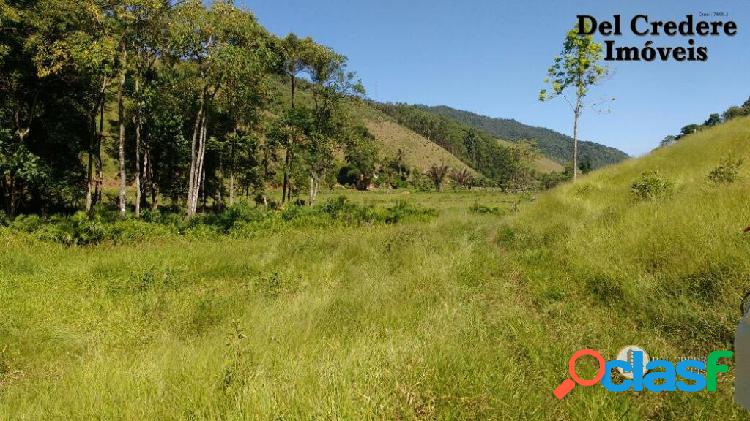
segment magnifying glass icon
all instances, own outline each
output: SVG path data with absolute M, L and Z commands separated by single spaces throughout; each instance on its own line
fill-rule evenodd
M 594 350 L 590 349 L 583 349 L 574 353 L 570 358 L 568 362 L 568 370 L 570 377 L 566 379 L 554 389 L 553 394 L 559 400 L 566 396 L 575 386 L 577 384 L 581 386 L 592 386 L 599 382 L 605 373 L 605 362 L 601 354 Z M 575 370 L 575 364 L 579 358 L 585 356 L 591 356 L 596 359 L 599 365 L 599 369 L 596 375 L 592 379 L 588 380 L 581 379 L 577 374 Z

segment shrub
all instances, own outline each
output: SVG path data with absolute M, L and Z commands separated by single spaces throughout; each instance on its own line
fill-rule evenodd
M 434 209 L 422 208 L 408 202 L 399 200 L 393 207 L 387 208 L 385 213 L 384 222 L 388 224 L 392 224 L 400 222 L 406 219 L 413 218 L 420 219 L 436 215 L 436 211 Z
M 37 230 L 42 226 L 43 222 L 41 218 L 37 215 L 22 215 L 15 217 L 11 222 L 9 226 L 14 229 L 20 231 L 24 232 L 31 233 Z
M 672 193 L 674 186 L 673 182 L 661 176 L 658 171 L 649 171 L 642 173 L 641 177 L 631 185 L 631 192 L 637 200 L 651 200 L 670 195 Z
M 472 213 L 483 214 L 501 215 L 504 213 L 502 209 L 498 207 L 492 207 L 481 205 L 477 202 L 476 202 L 469 208 Z
M 709 182 L 710 181 L 717 184 L 722 183 L 729 184 L 735 182 L 738 178 L 739 172 L 739 168 L 743 163 L 742 159 L 734 159 L 730 156 L 723 160 L 719 166 L 710 171 L 708 175 Z
M 247 223 L 262 220 L 265 216 L 265 212 L 258 208 L 250 206 L 247 202 L 239 202 L 229 207 L 222 212 L 216 215 L 213 222 L 222 232 L 228 232 L 235 226 L 240 223 Z

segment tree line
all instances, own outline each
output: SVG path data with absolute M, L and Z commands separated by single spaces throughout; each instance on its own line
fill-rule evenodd
M 706 121 L 701 124 L 690 124 L 683 126 L 677 135 L 667 135 L 660 143 L 660 147 L 668 146 L 677 142 L 684 136 L 695 133 L 706 128 L 715 126 L 733 119 L 748 116 L 750 116 L 750 98 L 740 106 L 732 106 L 722 113 L 714 113 L 710 114 Z
M 364 89 L 354 73 L 347 70 L 347 58 L 309 38 L 273 36 L 250 13 L 227 0 L 205 4 L 199 0 L 187 0 L 175 3 L 165 0 L 0 0 L 0 195 L 4 211 L 12 217 L 21 212 L 47 213 L 83 209 L 89 212 L 106 201 L 104 176 L 105 154 L 117 158 L 116 208 L 123 216 L 131 208 L 137 216 L 145 208 L 156 209 L 164 197 L 184 206 L 189 217 L 210 200 L 218 206 L 232 203 L 240 192 L 266 201 L 266 186 L 279 184 L 284 202 L 304 192 L 314 202 L 322 180 L 333 176 L 336 150 L 346 150 L 346 156 L 356 156 L 359 149 L 372 150 L 372 138 L 349 116 L 344 100 L 364 96 Z M 299 101 L 299 84 L 305 85 L 305 101 Z
M 493 184 L 505 189 L 518 190 L 525 190 L 536 186 L 536 182 L 541 175 L 534 170 L 533 165 L 539 154 L 535 146 L 528 142 L 523 142 L 509 146 L 502 144 L 495 138 L 481 131 L 464 125 L 448 117 L 433 113 L 420 106 L 397 103 L 376 104 L 378 109 L 395 119 L 398 123 L 412 130 L 439 145 L 468 165 L 478 171 Z M 434 175 L 441 173 L 437 168 L 427 172 L 431 179 L 443 179 Z

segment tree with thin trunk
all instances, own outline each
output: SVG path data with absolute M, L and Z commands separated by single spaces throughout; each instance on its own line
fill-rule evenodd
M 133 80 L 133 99 L 134 103 L 133 118 L 135 141 L 134 155 L 133 160 L 135 165 L 134 172 L 134 182 L 135 192 L 134 213 L 136 217 L 140 216 L 141 205 L 145 203 L 144 192 L 145 188 L 153 189 L 148 176 L 149 172 L 148 145 L 142 136 L 144 121 L 144 88 L 150 81 L 148 76 L 154 67 L 165 42 L 165 33 L 162 28 L 167 25 L 168 4 L 161 0 L 140 0 L 139 7 L 134 10 L 133 14 L 132 33 L 130 37 L 133 52 L 132 56 Z
M 221 89 L 226 86 L 231 78 L 242 73 L 234 71 L 239 66 L 254 62 L 253 58 L 258 55 L 263 55 L 267 35 L 264 29 L 258 24 L 253 15 L 238 9 L 230 0 L 218 1 L 206 9 L 200 0 L 187 0 L 174 8 L 169 28 L 169 52 L 173 61 L 179 65 L 189 62 L 183 69 L 191 72 L 193 76 L 193 85 L 196 89 L 197 98 L 190 153 L 190 169 L 188 175 L 187 210 L 188 217 L 194 216 L 197 210 L 197 205 L 205 178 L 204 170 L 209 121 L 208 117 L 212 115 L 214 100 Z
M 301 39 L 291 32 L 280 43 L 282 53 L 283 61 L 282 65 L 284 74 L 290 79 L 291 98 L 290 105 L 293 111 L 295 107 L 295 100 L 297 79 L 302 72 L 306 71 L 309 67 L 310 55 L 315 44 L 310 37 Z M 289 198 L 289 176 L 293 159 L 292 153 L 294 144 L 293 139 L 289 139 L 285 143 L 289 146 L 285 148 L 283 172 L 282 193 L 282 204 Z
M 310 137 L 307 156 L 307 165 L 310 188 L 309 203 L 311 207 L 314 203 L 320 188 L 320 182 L 324 179 L 327 172 L 332 170 L 334 159 L 333 155 L 334 147 L 347 143 L 344 127 L 349 124 L 347 113 L 342 105 L 342 100 L 347 97 L 352 98 L 364 96 L 365 92 L 361 81 L 355 78 L 355 73 L 347 70 L 347 58 L 337 53 L 328 47 L 321 45 L 314 45 L 310 51 L 309 64 L 309 70 L 312 84 L 313 112 L 313 129 L 314 135 Z
M 118 88 L 117 98 L 119 135 L 118 138 L 118 156 L 120 185 L 118 199 L 118 205 L 119 213 L 123 218 L 126 214 L 126 203 L 127 183 L 125 153 L 125 144 L 126 126 L 125 115 L 124 94 L 126 80 L 127 68 L 127 51 L 124 40 L 120 47 L 119 61 Z
M 449 171 L 449 167 L 444 164 L 437 165 L 433 164 L 428 170 L 426 174 L 433 182 L 437 191 L 439 192 L 444 179 Z
M 591 32 L 588 22 L 583 34 L 579 34 L 577 26 L 567 32 L 561 54 L 554 58 L 553 65 L 549 68 L 544 83 L 550 85 L 551 91 L 542 88 L 539 95 L 539 101 L 546 101 L 561 96 L 570 106 L 573 113 L 573 181 L 577 178 L 578 166 L 577 162 L 578 148 L 578 122 L 583 111 L 589 104 L 584 101 L 591 88 L 603 80 L 609 74 L 609 69 L 600 64 L 603 56 L 602 45 L 594 40 L 592 35 L 585 35 Z

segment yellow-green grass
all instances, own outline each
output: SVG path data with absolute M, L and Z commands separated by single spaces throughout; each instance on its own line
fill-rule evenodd
M 536 159 L 534 163 L 534 167 L 537 171 L 541 173 L 545 173 L 560 172 L 564 170 L 564 168 L 561 164 L 546 157 L 543 156 Z
M 226 418 L 397 417 L 491 414 L 503 405 L 502 380 L 517 375 L 506 355 L 506 339 L 492 325 L 524 309 L 513 301 L 512 279 L 494 276 L 507 272 L 488 241 L 496 216 L 473 216 L 467 209 L 474 200 L 506 208 L 510 199 L 495 193 L 393 194 L 353 193 L 355 200 L 383 204 L 406 198 L 440 208 L 441 216 L 429 222 L 364 227 L 310 228 L 242 240 L 226 238 L 206 241 L 167 237 L 155 242 L 128 245 L 69 248 L 36 241 L 6 230 L 1 234 L 6 246 L 0 252 L 0 304 L 5 311 L 0 322 L 1 359 L 0 418 Z
M 601 387 L 577 388 L 560 403 L 550 393 L 566 376 L 568 356 L 582 347 L 596 348 L 609 358 L 623 345 L 637 344 L 659 357 L 702 356 L 715 349 L 730 349 L 741 295 L 750 285 L 750 239 L 741 230 L 750 223 L 748 169 L 743 167 L 739 182 L 714 186 L 705 177 L 730 152 L 747 159 L 750 154 L 750 121 L 745 118 L 683 139 L 677 145 L 593 173 L 530 201 L 486 191 L 430 193 L 382 192 L 346 192 L 352 200 L 383 206 L 401 199 L 439 209 L 437 218 L 390 225 L 314 227 L 263 233 L 248 239 L 225 237 L 205 239 L 170 236 L 141 243 L 70 248 L 38 241 L 9 229 L 0 229 L 0 309 L 0 419 L 72 418 L 135 419 L 403 418 L 478 419 L 716 419 L 747 418 L 732 402 L 733 371 L 721 377 L 717 393 L 608 393 Z M 673 195 L 648 202 L 635 201 L 629 191 L 631 183 L 647 170 L 656 170 L 676 184 Z M 506 215 L 478 214 L 469 210 L 474 203 L 506 210 Z M 520 200 L 520 211 L 509 211 Z
M 613 358 L 620 347 L 637 343 L 656 356 L 674 360 L 681 356 L 703 357 L 716 349 L 732 349 L 734 332 L 740 317 L 738 307 L 744 293 L 750 290 L 750 235 L 742 232 L 750 223 L 750 172 L 745 164 L 736 183 L 718 185 L 708 181 L 707 175 L 729 155 L 749 161 L 750 155 L 750 119 L 741 119 L 682 139 L 680 143 L 590 174 L 545 195 L 509 220 L 507 226 L 499 230 L 499 244 L 509 250 L 523 275 L 525 289 L 534 299 L 533 311 L 545 320 L 540 335 L 552 344 L 543 352 L 537 345 L 527 350 L 534 372 L 548 373 L 539 380 L 550 388 L 555 371 L 560 378 L 567 357 L 575 350 L 586 347 L 600 349 L 607 358 Z M 658 418 L 697 419 L 747 418 L 748 414 L 732 404 L 733 371 L 723 378 L 716 393 L 670 393 L 612 394 L 599 387 L 576 391 L 556 408 L 570 417 L 617 416 Z M 636 201 L 629 189 L 642 172 L 655 170 L 674 183 L 673 195 L 648 202 Z
M 447 150 L 415 132 L 397 123 L 393 119 L 366 105 L 359 105 L 353 109 L 363 120 L 368 130 L 375 138 L 380 146 L 382 155 L 388 158 L 394 158 L 400 149 L 403 154 L 405 162 L 410 166 L 424 171 L 433 165 L 444 164 L 456 169 L 467 169 L 476 176 L 476 171 L 468 166 Z M 564 170 L 562 165 L 545 157 L 541 156 L 534 161 L 534 168 L 541 173 L 547 173 Z M 509 141 L 497 140 L 501 145 L 508 146 L 512 145 Z
M 465 164 L 452 154 L 435 143 L 389 119 L 383 118 L 368 118 L 363 121 L 368 130 L 375 138 L 380 148 L 382 157 L 392 159 L 397 156 L 398 150 L 402 151 L 404 162 L 409 166 L 423 172 L 434 165 L 447 165 L 451 168 L 459 170 L 466 169 L 476 176 L 477 172 Z

